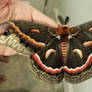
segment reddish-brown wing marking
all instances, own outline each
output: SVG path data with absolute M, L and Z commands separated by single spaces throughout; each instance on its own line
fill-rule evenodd
M 25 41 L 23 42 L 24 46 L 27 42 L 29 44 L 28 47 L 33 49 L 34 51 L 34 53 L 30 55 L 31 60 L 28 65 L 30 66 L 28 67 L 32 69 L 39 78 L 50 81 L 51 82 L 60 82 L 64 76 L 66 80 L 73 83 L 77 83 L 85 80 L 91 77 L 92 75 L 92 47 L 91 43 L 92 39 L 92 33 L 89 29 L 92 25 L 92 21 L 85 23 L 76 27 L 70 28 L 66 25 L 65 24 L 61 26 L 59 24 L 58 28 L 54 28 L 30 22 L 22 21 L 12 21 L 12 24 L 11 22 L 7 22 L 10 24 L 14 34 L 15 34 L 19 37 L 20 41 L 21 39 Z

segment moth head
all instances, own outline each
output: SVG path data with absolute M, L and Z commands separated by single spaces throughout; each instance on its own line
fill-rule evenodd
M 58 24 L 58 29 L 54 28 L 50 28 L 49 32 L 50 32 L 51 35 L 55 36 L 60 35 L 58 36 L 62 35 L 60 36 L 65 35 L 67 34 L 68 36 L 70 33 L 70 29 L 68 25 L 67 25 L 70 19 L 68 16 L 64 19 L 66 20 L 63 19 L 61 15 L 58 15 L 57 17 L 60 22 L 60 24 Z
M 70 33 L 70 29 L 67 24 L 68 24 L 68 23 L 70 19 L 68 16 L 64 19 L 66 20 L 63 19 L 61 15 L 59 15 L 57 16 L 59 21 L 60 21 L 60 24 L 58 24 L 58 30 L 59 28 L 58 33 L 58 34 L 62 36 L 63 35 L 69 35 Z
M 61 24 L 58 25 L 58 30 L 59 28 L 58 33 L 58 34 L 62 36 L 63 35 L 68 35 L 72 34 L 70 35 L 74 34 L 75 35 L 79 32 L 80 28 L 80 27 L 71 28 L 66 24 L 68 24 L 70 19 L 68 15 L 65 19 L 65 21 L 60 14 L 59 16 L 58 14 L 58 20 L 59 20 Z

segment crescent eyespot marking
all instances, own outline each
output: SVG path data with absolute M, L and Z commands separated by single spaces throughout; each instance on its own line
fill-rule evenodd
M 59 35 L 55 37 L 58 38 L 56 39 L 60 40 L 60 36 Z
M 52 49 L 51 49 L 47 50 L 47 51 L 45 55 L 46 60 L 52 53 L 56 53 L 56 50 Z
M 85 41 L 83 45 L 87 47 L 90 46 L 92 46 L 92 41 L 87 41 L 86 43 Z
M 79 49 L 75 49 L 71 52 L 76 53 L 80 56 L 81 60 L 83 57 L 82 51 Z
M 87 30 L 91 32 L 92 31 L 92 27 Z
M 72 35 L 69 35 L 68 37 L 68 41 L 69 40 L 73 38 Z

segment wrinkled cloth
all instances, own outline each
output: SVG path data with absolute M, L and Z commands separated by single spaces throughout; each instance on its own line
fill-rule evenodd
M 52 26 L 57 27 L 57 23 L 55 21 L 43 14 L 39 11 L 37 10 L 26 2 L 17 0 L 0 0 L 0 23 L 5 22 L 3 21 L 14 20 L 24 20 L 36 22 L 50 26 Z M 5 46 L 1 46 L 0 44 L 0 55 L 11 56 L 9 55 L 17 54 L 17 52 L 13 50 L 12 49 Z

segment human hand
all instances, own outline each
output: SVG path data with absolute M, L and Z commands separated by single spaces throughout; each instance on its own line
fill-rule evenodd
M 34 8 L 27 3 L 22 1 L 18 1 L 4 0 L 0 0 L 1 1 L 3 2 L 0 2 L 0 5 L 4 7 L 3 8 L 1 7 L 0 6 L 1 10 L 3 10 L 2 14 L 0 16 L 0 22 L 2 22 L 10 20 L 24 20 L 29 21 L 36 22 L 49 26 L 57 27 L 57 23 L 55 21 L 43 14 L 39 11 Z M 8 47 L 4 46 L 1 46 L 0 44 L 0 55 L 9 56 L 11 55 L 18 54 L 17 52 Z
M 53 20 L 48 17 L 37 10 L 31 6 L 27 3 L 22 1 L 18 1 L 14 0 L 16 1 L 8 0 L 0 0 L 0 12 L 3 12 L 1 13 L 0 14 L 0 23 L 2 23 L 9 20 L 24 20 L 29 21 L 36 22 L 49 26 L 57 27 L 57 23 Z M 8 47 L 0 45 L 0 61 L 7 62 L 9 61 L 7 56 L 10 56 L 16 54 L 20 54 L 18 53 L 14 50 Z M 1 83 L 6 80 L 5 75 L 4 77 L 1 73 L 0 76 L 0 83 Z

